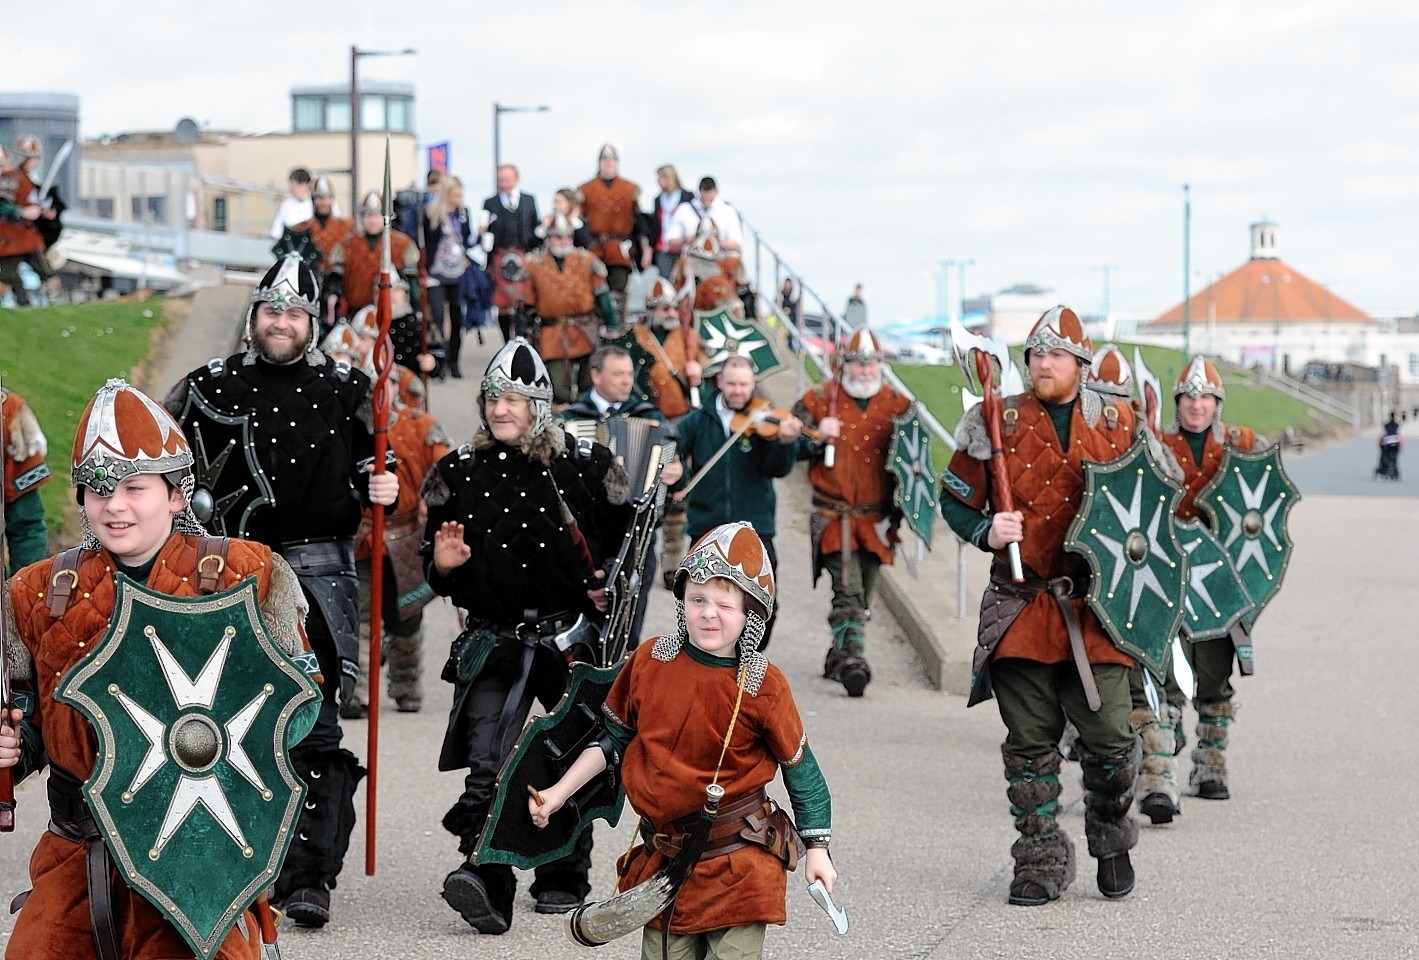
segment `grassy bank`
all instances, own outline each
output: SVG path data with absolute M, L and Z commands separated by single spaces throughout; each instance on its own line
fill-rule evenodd
M 138 302 L 108 302 L 37 309 L 0 310 L 0 374 L 5 385 L 28 400 L 49 440 L 47 461 L 55 478 L 41 489 L 52 541 L 56 537 L 74 539 L 66 527 L 64 506 L 72 501 L 68 478 L 72 446 L 78 420 L 93 393 L 110 377 L 129 378 L 148 356 L 155 329 L 163 323 L 162 301 Z

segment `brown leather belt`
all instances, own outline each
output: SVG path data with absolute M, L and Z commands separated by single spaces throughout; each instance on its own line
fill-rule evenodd
M 783 862 L 791 872 L 805 853 L 803 843 L 791 821 L 768 796 L 764 788 L 733 802 L 722 804 L 708 835 L 700 860 L 712 859 L 751 845 L 763 846 Z M 642 817 L 639 826 L 640 835 L 647 848 L 672 858 L 679 853 L 701 818 L 698 812 L 671 822 L 671 833 L 658 833 L 651 822 Z
M 850 588 L 852 583 L 851 546 L 851 526 L 848 520 L 852 517 L 886 513 L 888 504 L 881 502 L 857 505 L 815 494 L 812 498 L 813 506 L 823 512 L 834 514 L 838 517 L 840 526 L 842 581 L 844 588 Z
M 120 960 L 119 941 L 116 920 L 114 916 L 111 885 L 112 859 L 89 809 L 83 799 L 81 781 L 59 768 L 51 766 L 47 789 L 51 812 L 49 830 L 64 839 L 76 843 L 83 843 L 86 848 L 86 870 L 91 928 L 96 951 L 100 960 Z
M 1076 578 L 1068 576 L 1042 578 L 1027 569 L 1024 583 L 1012 583 L 1008 568 L 994 564 L 991 571 L 992 584 L 998 593 L 1026 600 L 1043 591 L 1054 598 L 1066 628 L 1072 655 L 1090 711 L 1099 712 L 1102 704 L 1087 655 L 1078 618 L 1070 601 L 1087 596 L 1089 589 L 1088 576 Z

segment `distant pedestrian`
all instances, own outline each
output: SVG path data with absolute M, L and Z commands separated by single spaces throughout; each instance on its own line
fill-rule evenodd
M 289 176 L 289 194 L 280 205 L 268 233 L 272 239 L 280 239 L 287 227 L 294 227 L 314 217 L 314 209 L 312 199 L 312 177 L 307 169 L 299 167 L 292 170 Z M 338 208 L 332 208 L 332 213 L 338 217 Z

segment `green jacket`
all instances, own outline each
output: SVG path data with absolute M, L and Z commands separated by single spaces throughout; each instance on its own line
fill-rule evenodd
M 772 480 L 789 475 L 800 456 L 803 440 L 786 443 L 754 437 L 742 437 L 710 470 L 709 474 L 694 487 L 687 499 L 687 530 L 694 538 L 721 524 L 736 521 L 748 521 L 761 535 L 775 536 L 776 495 Z M 694 477 L 728 438 L 718 414 L 718 393 L 706 394 L 702 408 L 687 413 L 677 424 L 680 435 L 679 450 L 688 477 Z

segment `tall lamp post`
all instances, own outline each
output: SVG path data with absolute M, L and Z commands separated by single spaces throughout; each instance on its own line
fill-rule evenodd
M 360 50 L 353 44 L 350 49 L 350 145 L 351 205 L 350 216 L 358 218 L 359 200 L 359 147 L 360 125 L 360 96 L 358 78 L 358 60 L 363 57 L 397 56 L 414 55 L 418 52 L 410 47 L 400 50 Z
M 1191 276 L 1190 259 L 1190 221 L 1191 217 L 1190 188 L 1189 184 L 1183 184 L 1184 203 L 1183 256 L 1184 287 L 1183 293 L 1182 332 L 1182 348 L 1184 364 L 1188 359 L 1190 354 L 1190 280 Z
M 542 113 L 550 111 L 550 107 L 545 105 L 529 106 L 508 106 L 493 102 L 493 148 L 494 170 L 494 191 L 496 192 L 497 169 L 501 166 L 500 151 L 500 118 L 503 113 L 522 113 L 533 112 Z

